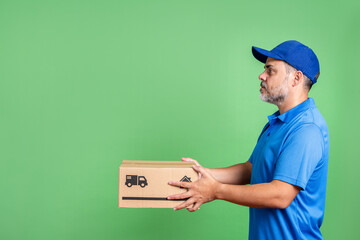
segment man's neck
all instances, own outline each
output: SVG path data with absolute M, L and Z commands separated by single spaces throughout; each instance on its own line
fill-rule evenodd
M 300 104 L 308 99 L 308 95 L 307 94 L 300 97 L 293 98 L 289 97 L 283 102 L 281 104 L 277 105 L 279 109 L 280 114 L 282 114 L 286 112 Z

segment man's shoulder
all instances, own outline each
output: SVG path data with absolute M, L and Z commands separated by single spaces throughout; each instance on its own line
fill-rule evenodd
M 317 108 L 318 107 L 313 107 L 309 108 L 300 114 L 299 115 L 299 116 L 292 121 L 291 124 L 293 127 L 298 128 L 302 126 L 308 128 L 313 128 L 313 129 L 317 128 L 323 133 L 328 132 L 328 129 L 327 124 L 324 118 L 320 112 Z
M 316 107 L 310 108 L 300 114 L 297 118 L 293 119 L 286 138 L 292 136 L 292 139 L 297 139 L 296 142 L 300 141 L 304 141 L 311 142 L 315 145 L 319 144 L 323 147 L 328 148 L 329 140 L 329 133 L 328 128 L 326 122 L 324 118 Z

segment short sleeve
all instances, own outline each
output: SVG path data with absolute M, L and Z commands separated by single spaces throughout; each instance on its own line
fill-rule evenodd
M 249 159 L 249 161 L 252 165 L 253 163 L 253 159 L 254 151 L 253 151 Z
M 260 139 L 263 134 L 268 128 L 270 126 L 269 123 L 267 123 L 262 130 L 257 140 L 257 143 L 249 159 L 249 161 L 252 165 L 253 163 L 253 157 L 254 153 L 256 150 L 257 144 L 258 144 Z
M 324 145 L 321 131 L 319 127 L 314 124 L 305 124 L 298 128 L 288 136 L 284 143 L 278 159 L 276 163 L 274 175 L 273 179 L 280 180 L 305 189 L 307 183 L 319 162 L 322 158 Z

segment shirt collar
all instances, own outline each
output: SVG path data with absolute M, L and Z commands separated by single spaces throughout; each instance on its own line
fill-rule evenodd
M 278 111 L 268 117 L 269 122 L 270 122 L 275 119 L 278 119 L 286 123 L 292 120 L 295 116 L 304 111 L 310 108 L 312 108 L 316 107 L 313 98 L 308 98 L 307 100 L 303 102 L 291 109 L 284 113 L 280 115 L 280 112 Z

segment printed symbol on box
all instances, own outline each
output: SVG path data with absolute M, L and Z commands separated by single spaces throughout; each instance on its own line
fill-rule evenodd
M 126 175 L 126 180 L 125 184 L 126 186 L 131 187 L 133 185 L 141 185 L 139 186 L 143 188 L 148 185 L 147 178 L 146 180 L 145 176 L 132 175 Z
M 190 177 L 187 177 L 186 175 L 179 181 L 184 182 L 192 182 Z M 179 187 L 182 188 L 184 187 Z

